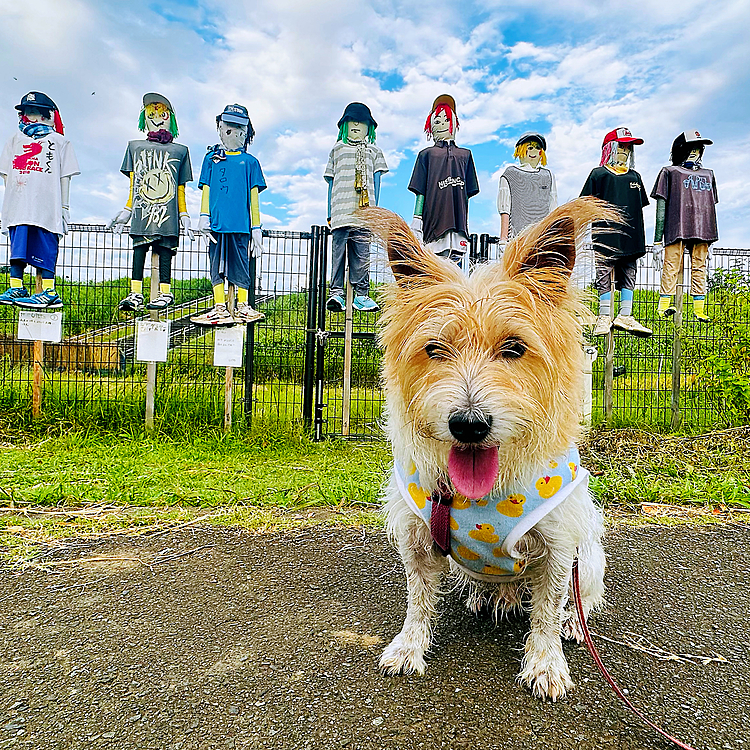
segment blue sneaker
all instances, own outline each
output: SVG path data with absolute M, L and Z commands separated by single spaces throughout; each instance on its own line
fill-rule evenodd
M 30 296 L 25 287 L 12 287 L 7 289 L 4 293 L 0 295 L 0 304 L 5 305 L 14 305 L 18 299 Z
M 345 298 L 340 294 L 332 294 L 327 301 L 326 306 L 327 310 L 334 312 L 344 312 L 346 308 Z
M 49 289 L 35 294 L 28 297 L 20 298 L 16 299 L 15 305 L 24 309 L 59 309 L 63 307 L 63 302 L 54 289 Z
M 380 309 L 377 303 L 368 296 L 366 295 L 359 295 L 354 298 L 353 303 L 354 309 L 364 312 L 376 312 Z

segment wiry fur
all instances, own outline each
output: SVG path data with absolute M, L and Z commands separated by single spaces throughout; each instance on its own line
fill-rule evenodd
M 579 438 L 583 360 L 578 314 L 582 306 L 570 281 L 577 239 L 592 221 L 617 221 L 618 215 L 599 200 L 584 197 L 565 205 L 515 239 L 507 248 L 501 263 L 478 266 L 467 279 L 455 265 L 424 250 L 398 216 L 381 209 L 366 209 L 361 213 L 386 246 L 396 282 L 389 291 L 380 336 L 385 349 L 383 373 L 387 407 L 387 429 L 396 461 L 407 467 L 413 460 L 425 491 L 436 489 L 439 479 L 448 483 L 447 464 L 451 447 L 459 444 L 449 430 L 448 419 L 457 412 L 492 416 L 491 430 L 480 446 L 498 446 L 500 470 L 496 489 L 516 479 L 526 479 L 549 458 L 562 454 Z M 392 477 L 385 494 L 388 532 L 404 561 L 408 588 L 407 613 L 403 628 L 383 654 L 379 665 L 388 673 L 423 672 L 444 573 L 451 567 L 470 610 L 489 605 L 497 617 L 521 605 L 524 593 L 530 593 L 531 629 L 519 678 L 539 697 L 555 700 L 572 687 L 559 635 L 582 640 L 575 614 L 564 609 L 569 597 L 572 563 L 578 548 L 583 603 L 586 614 L 603 602 L 604 553 L 601 545 L 602 519 L 586 488 L 579 488 L 524 536 L 519 545 L 529 559 L 523 575 L 510 583 L 490 584 L 475 581 L 433 550 L 428 527 L 408 508 Z M 528 348 L 521 358 L 509 359 L 500 355 L 504 341 L 522 340 Z M 432 360 L 424 350 L 427 344 L 439 344 L 445 357 Z

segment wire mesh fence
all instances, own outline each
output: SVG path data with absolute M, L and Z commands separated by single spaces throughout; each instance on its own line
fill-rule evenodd
M 330 232 L 325 227 L 311 227 L 310 232 L 264 231 L 263 257 L 251 260 L 254 282 L 250 301 L 267 317 L 246 327 L 243 366 L 230 371 L 231 392 L 227 390 L 227 369 L 213 366 L 216 331 L 192 325 L 190 317 L 212 305 L 206 240 L 183 236 L 173 266 L 174 305 L 161 317 L 170 321 L 167 361 L 157 365 L 154 398 L 155 425 L 167 429 L 177 424 L 220 425 L 226 421 L 225 398 L 233 424 L 300 424 L 317 436 L 338 435 L 377 437 L 384 402 L 379 378 L 381 354 L 376 335 L 379 313 L 353 312 L 349 390 L 345 387 L 346 314 L 326 311 L 330 258 Z M 714 249 L 709 265 L 708 323 L 697 322 L 687 300 L 681 318 L 662 320 L 656 315 L 659 276 L 649 254 L 640 261 L 633 314 L 654 331 L 653 337 L 641 339 L 615 331 L 607 357 L 607 337 L 594 338 L 586 327 L 585 343 L 599 354 L 593 366 L 593 417 L 620 424 L 707 429 L 748 422 L 750 411 L 750 250 Z M 18 314 L 14 307 L 0 306 L 0 407 L 32 411 L 36 375 L 45 419 L 94 420 L 123 427 L 144 421 L 149 365 L 136 359 L 136 327 L 141 315 L 119 313 L 118 302 L 128 293 L 132 253 L 129 238 L 96 225 L 74 225 L 61 243 L 56 286 L 64 302 L 61 342 L 38 345 L 17 338 Z M 372 245 L 370 289 L 374 300 L 392 278 L 381 250 Z M 485 235 L 471 237 L 472 261 L 497 260 L 497 238 Z M 0 246 L 0 284 L 8 284 L 8 245 L 4 237 Z M 592 268 L 577 275 L 580 286 L 591 287 Z M 684 280 L 689 291 L 690 257 L 685 256 Z M 35 282 L 27 276 L 27 288 Z

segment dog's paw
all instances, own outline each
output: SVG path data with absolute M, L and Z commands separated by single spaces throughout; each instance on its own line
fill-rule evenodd
M 409 644 L 402 634 L 399 634 L 384 651 L 379 661 L 379 667 L 386 675 L 409 674 L 424 674 L 426 669 L 426 663 L 424 659 L 424 651 L 413 644 Z
M 573 640 L 581 644 L 584 640 L 583 631 L 579 620 L 577 614 L 574 610 L 569 610 L 564 613 L 561 630 L 561 635 L 564 640 Z
M 560 660 L 550 660 L 549 658 L 533 659 L 528 654 L 524 668 L 518 676 L 519 681 L 530 689 L 534 696 L 543 700 L 548 699 L 554 702 L 558 699 L 563 697 L 574 688 L 574 684 L 571 680 L 567 664 L 563 656 Z

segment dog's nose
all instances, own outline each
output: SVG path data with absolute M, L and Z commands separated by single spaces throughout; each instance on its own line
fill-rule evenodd
M 449 418 L 448 424 L 451 434 L 459 441 L 463 443 L 477 443 L 482 441 L 490 432 L 492 425 L 492 417 L 489 415 L 478 417 L 474 415 L 460 414 L 455 414 Z

